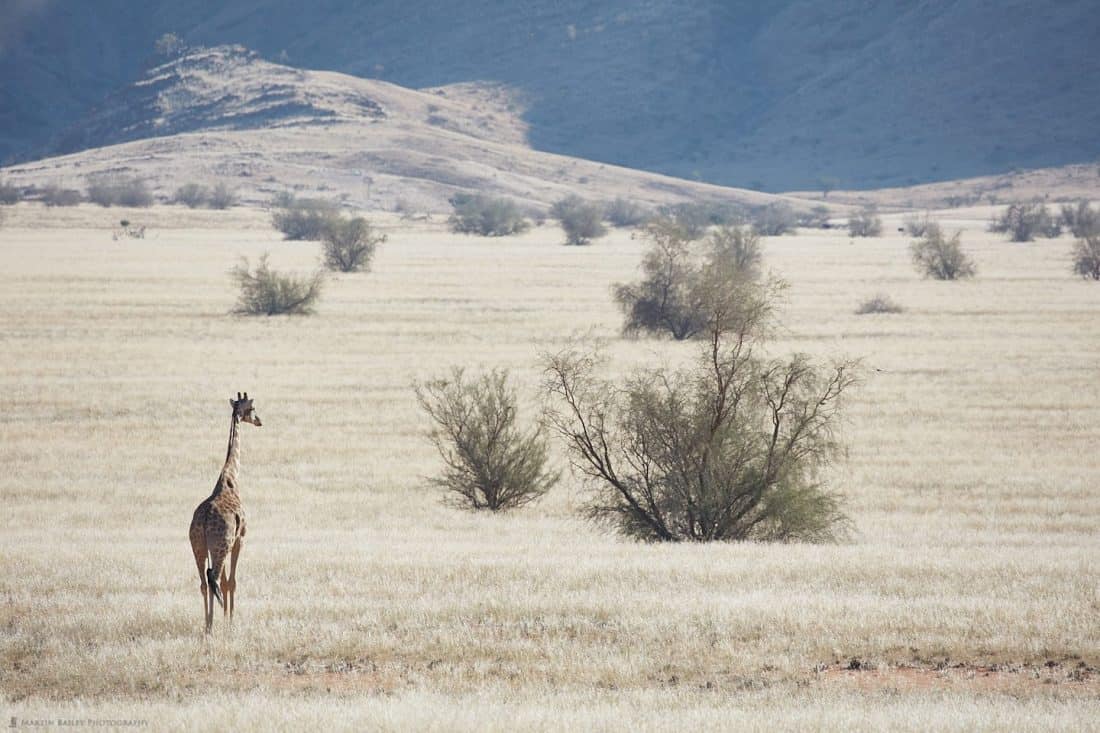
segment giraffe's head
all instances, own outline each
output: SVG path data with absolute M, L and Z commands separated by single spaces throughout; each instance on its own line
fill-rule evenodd
M 248 396 L 246 391 L 243 395 L 239 391 L 236 399 L 230 399 L 230 403 L 233 409 L 235 419 L 240 422 L 247 422 L 258 427 L 262 426 L 262 423 L 254 408 L 253 401 Z

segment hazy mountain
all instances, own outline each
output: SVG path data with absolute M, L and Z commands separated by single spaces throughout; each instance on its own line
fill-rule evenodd
M 782 189 L 814 187 L 822 177 L 846 186 L 879 187 L 1094 160 L 1100 153 L 1100 9 L 1091 1 L 961 0 L 785 0 L 763 3 L 747 0 L 531 1 L 351 0 L 232 0 L 216 3 L 199 0 L 95 0 L 1 0 L 0 5 L 0 157 L 38 155 L 83 113 L 148 68 L 155 38 L 172 31 L 192 44 L 240 43 L 295 66 L 336 70 L 418 88 L 482 80 L 509 85 L 523 106 L 530 144 L 539 149 L 720 183 Z

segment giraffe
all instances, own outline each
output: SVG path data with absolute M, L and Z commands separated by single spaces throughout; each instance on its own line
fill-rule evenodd
M 193 515 L 189 535 L 199 575 L 204 604 L 205 634 L 209 634 L 212 630 L 215 599 L 222 607 L 224 616 L 231 622 L 234 609 L 236 567 L 246 529 L 244 514 L 238 490 L 238 475 L 240 464 L 240 447 L 239 424 L 245 421 L 259 428 L 262 423 L 246 393 L 237 393 L 237 400 L 231 399 L 232 415 L 227 455 L 222 471 L 211 495 L 197 507 Z M 227 554 L 230 562 L 227 576 L 225 565 Z M 211 564 L 207 568 L 208 556 Z

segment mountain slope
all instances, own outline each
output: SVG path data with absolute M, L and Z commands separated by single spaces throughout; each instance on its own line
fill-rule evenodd
M 335 70 L 421 88 L 476 81 L 498 82 L 522 93 L 531 144 L 538 149 L 715 182 L 777 189 L 813 187 L 824 176 L 845 187 L 875 187 L 998 173 L 1013 169 L 1091 161 L 1100 155 L 1100 67 L 1100 14 L 1091 0 L 1040 3 L 1033 0 L 890 0 L 779 0 L 766 4 L 747 0 L 560 0 L 556 2 L 404 0 L 299 2 L 295 0 L 235 0 L 214 4 L 196 0 L 99 0 L 95 3 L 16 0 L 0 11 L 0 102 L 0 155 L 32 152 L 111 90 L 136 77 L 159 35 L 172 30 L 193 44 L 240 43 L 300 67 Z
M 394 208 L 400 203 L 419 210 L 448 210 L 447 199 L 457 191 L 477 191 L 507 196 L 539 209 L 571 192 L 606 201 L 620 194 L 651 206 L 699 199 L 754 205 L 780 200 L 772 195 L 705 184 L 532 150 L 525 142 L 526 129 L 514 96 L 498 86 L 465 84 L 420 91 L 332 72 L 307 71 L 270 63 L 240 46 L 201 49 L 151 69 L 143 78 L 115 94 L 60 135 L 59 149 L 81 151 L 9 167 L 2 175 L 20 186 L 59 184 L 82 189 L 90 178 L 106 173 L 140 176 L 166 198 L 183 182 L 227 182 L 249 202 L 266 202 L 275 191 L 296 190 L 343 200 L 363 208 Z M 791 200 L 795 208 L 807 208 L 806 202 Z

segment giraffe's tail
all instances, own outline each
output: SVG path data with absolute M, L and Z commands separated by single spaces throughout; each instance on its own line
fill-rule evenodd
M 226 606 L 218 584 L 217 572 L 211 567 L 206 570 L 208 585 L 214 596 L 223 609 Z

